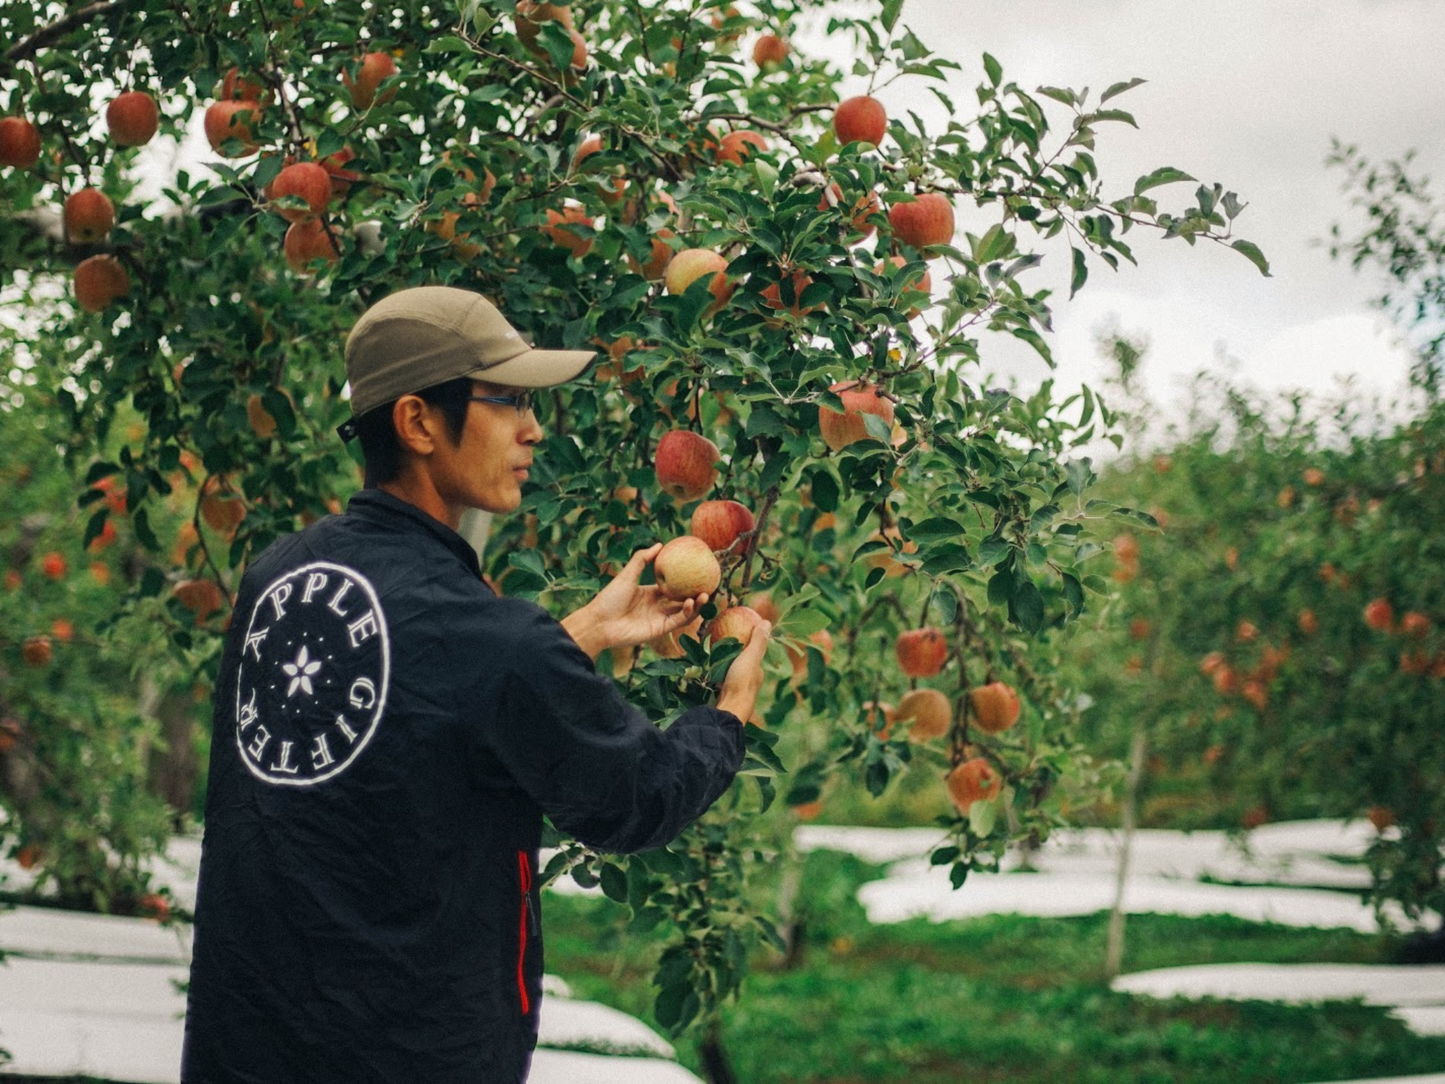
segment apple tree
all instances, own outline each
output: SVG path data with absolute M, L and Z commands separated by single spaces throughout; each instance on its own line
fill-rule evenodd
M 723 548 L 720 602 L 773 606 L 782 646 L 771 691 L 749 731 L 744 777 L 718 807 L 670 847 L 622 860 L 560 841 L 553 867 L 627 905 L 633 921 L 676 931 L 657 968 L 657 1022 L 676 1032 L 704 1020 L 738 987 L 758 939 L 775 940 L 768 881 L 795 817 L 843 785 L 881 793 L 900 772 L 930 772 L 955 799 L 935 861 L 960 885 L 971 870 L 993 868 L 1011 840 L 1043 837 L 1059 817 L 1055 788 L 1074 760 L 1073 713 L 1051 660 L 1056 640 L 1109 585 L 1093 573 L 1101 524 L 1149 516 L 1088 498 L 1095 475 L 1074 450 L 1111 423 L 1090 391 L 1058 402 L 1049 383 L 1023 398 L 987 385 L 987 349 L 1000 337 L 1025 343 L 1047 359 L 1052 293 L 1133 258 L 1136 236 L 1220 242 L 1267 270 L 1261 253 L 1231 231 L 1241 203 L 1216 184 L 1161 202 L 1193 178 L 1173 166 L 1106 186 L 1095 154 L 1134 79 L 1098 93 L 1016 85 L 990 55 L 965 103 L 947 78 L 958 66 L 937 56 L 902 22 L 902 0 L 884 0 L 852 15 L 818 0 L 393 3 L 358 6 L 279 0 L 193 5 L 151 0 L 110 0 L 68 13 L 57 3 L 0 6 L 7 49 L 0 59 L 1 155 L 7 216 L 0 285 L 40 320 L 29 366 L 54 393 L 72 432 L 66 455 L 82 477 L 86 544 L 112 521 L 104 486 L 122 487 L 145 569 L 117 610 L 171 612 L 170 643 L 199 676 L 212 673 L 232 591 L 247 561 L 271 540 L 337 508 L 358 483 L 355 456 L 333 433 L 348 412 L 339 347 L 365 304 L 405 284 L 448 283 L 484 292 L 540 347 L 603 350 L 593 377 L 552 391 L 541 409 L 546 437 L 520 513 L 493 525 L 483 564 L 498 587 L 562 613 L 585 602 L 636 547 L 708 527 L 703 498 L 742 504 L 752 524 Z M 710 696 L 738 643 L 701 630 L 609 662 L 628 696 L 661 720 Z M 936 132 L 914 115 L 889 118 L 875 94 L 896 83 L 927 89 L 949 114 Z M 854 42 L 853 101 L 839 103 L 842 73 L 805 50 L 820 33 Z M 701 477 L 674 477 L 663 439 L 677 433 L 712 459 Z M 180 583 L 210 582 L 219 605 L 186 622 Z M 204 132 L 210 150 L 176 158 L 172 141 Z

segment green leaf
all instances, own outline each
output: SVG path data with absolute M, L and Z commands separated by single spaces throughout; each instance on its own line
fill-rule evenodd
M 1116 83 L 1103 92 L 1100 98 L 1100 105 L 1116 96 L 1145 83 L 1145 79 L 1136 77 L 1127 81 Z
M 1172 167 L 1163 167 L 1137 180 L 1134 187 L 1134 194 L 1138 196 L 1151 189 L 1160 186 L 1181 181 L 1191 181 L 1196 180 L 1191 175 Z
M 1003 70 L 1001 64 L 989 53 L 985 52 L 983 55 L 983 62 L 988 77 L 993 86 L 997 87 L 1001 84 Z
M 885 31 L 891 34 L 902 9 L 903 0 L 884 0 L 880 21 Z
M 839 490 L 838 483 L 828 471 L 820 469 L 813 472 L 810 476 L 810 491 L 813 502 L 821 512 L 830 513 L 837 511 L 839 496 Z
M 968 818 L 971 832 L 980 837 L 988 837 L 993 831 L 998 819 L 998 803 L 994 801 L 975 801 L 970 805 Z
M 1077 292 L 1085 285 L 1088 275 L 1088 269 L 1084 252 L 1080 249 L 1072 248 L 1073 269 L 1070 296 L 1071 300 Z
M 952 540 L 967 534 L 965 528 L 955 520 L 945 517 L 932 517 L 908 528 L 907 534 L 910 539 L 922 543 Z
M 1130 113 L 1120 110 L 1101 110 L 1093 114 L 1093 119 L 1099 121 L 1120 121 L 1138 128 L 1137 120 Z
M 1237 240 L 1230 246 L 1235 250 L 1240 252 L 1253 262 L 1265 277 L 1272 277 L 1269 268 L 1268 262 L 1262 252 L 1254 243 L 1244 240 Z
M 1015 591 L 1011 600 L 1014 620 L 1021 629 L 1032 634 L 1037 633 L 1042 626 L 1044 614 L 1044 600 L 1036 585 L 1030 580 L 1026 580 Z
M 620 867 L 612 864 L 606 864 L 600 868 L 600 883 L 604 894 L 609 898 L 620 903 L 626 903 L 628 899 L 628 887 L 627 876 Z

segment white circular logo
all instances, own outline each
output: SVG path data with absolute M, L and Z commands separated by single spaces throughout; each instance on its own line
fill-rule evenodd
M 370 741 L 383 715 L 389 679 L 389 641 L 385 618 L 373 586 L 357 571 L 329 562 L 312 562 L 275 579 L 257 599 L 245 634 L 237 676 L 236 735 L 242 759 L 253 775 L 268 783 L 293 786 L 313 785 L 337 776 L 351 765 Z

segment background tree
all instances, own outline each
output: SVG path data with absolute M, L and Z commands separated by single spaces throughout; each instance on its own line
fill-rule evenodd
M 900 21 L 901 0 L 846 18 L 814 0 L 532 3 L 329 5 L 302 0 L 193 5 L 166 0 L 114 0 L 74 10 L 12 1 L 1 6 L 4 193 L 3 285 L 39 322 L 24 368 L 54 394 L 70 429 L 63 460 L 84 477 L 85 545 L 113 520 L 104 487 L 122 488 L 142 570 L 117 606 L 125 630 L 164 610 L 178 658 L 208 678 L 237 578 L 251 556 L 356 489 L 356 465 L 333 431 L 347 415 L 339 344 L 365 304 L 402 285 L 447 282 L 485 292 L 542 348 L 605 348 L 595 379 L 554 390 L 523 512 L 496 526 L 484 563 L 499 587 L 562 612 L 587 600 L 636 546 L 694 529 L 699 498 L 733 499 L 752 512 L 751 529 L 722 549 L 720 601 L 772 605 L 796 664 L 778 658 L 775 684 L 749 737 L 743 784 L 672 847 L 619 861 L 565 846 L 553 866 L 627 904 L 639 924 L 672 923 L 677 938 L 659 961 L 657 1020 L 676 1031 L 706 1018 L 740 984 L 751 945 L 776 934 L 765 915 L 771 863 L 794 818 L 769 810 L 781 779 L 794 809 L 855 780 L 878 794 L 905 768 L 950 780 L 949 841 L 932 856 L 961 883 L 971 869 L 994 867 L 1011 838 L 1042 838 L 1059 817 L 1053 788 L 1073 759 L 1072 710 L 1051 666 L 1052 642 L 1106 586 L 1090 534 L 1106 518 L 1149 516 L 1086 499 L 1093 471 L 1069 452 L 1109 423 L 1090 392 L 1056 403 L 1050 384 L 1024 400 L 980 385 L 987 333 L 1019 338 L 1049 359 L 1050 292 L 1036 268 L 1058 260 L 1077 291 L 1097 264 L 1131 260 L 1130 231 L 1226 242 L 1266 271 L 1259 250 L 1230 234 L 1238 199 L 1208 184 L 1177 210 L 1160 210 L 1157 189 L 1193 178 L 1165 167 L 1107 193 L 1093 154 L 1103 126 L 1134 121 L 1115 101 L 1138 81 L 1119 82 L 1094 99 L 1064 88 L 1019 88 L 987 54 L 970 116 L 944 94 L 947 69 Z M 737 643 L 703 634 L 612 661 L 625 692 L 657 717 L 709 698 Z M 902 78 L 924 80 L 952 114 L 942 133 L 838 98 L 839 73 L 793 44 L 806 25 L 851 38 L 870 90 Z M 159 139 L 202 121 L 215 154 L 210 171 L 179 169 L 151 205 L 137 198 L 137 166 L 151 114 L 137 98 L 111 119 L 109 102 L 136 91 L 155 101 Z M 705 436 L 702 465 L 668 461 L 661 438 L 679 431 Z M 212 583 L 221 606 L 185 621 L 181 581 Z M 927 686 L 943 698 L 912 696 L 906 720 L 877 706 Z M 954 207 L 964 209 L 977 232 L 955 230 Z M 70 279 L 70 300 L 54 301 L 55 280 Z

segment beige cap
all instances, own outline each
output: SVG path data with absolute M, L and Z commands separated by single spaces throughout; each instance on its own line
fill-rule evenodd
M 465 375 L 497 384 L 525 388 L 551 387 L 577 378 L 597 356 L 593 351 L 533 350 L 490 301 L 478 293 L 453 287 L 425 286 L 396 291 L 366 310 L 347 337 L 345 359 L 354 418 L 397 398 Z

